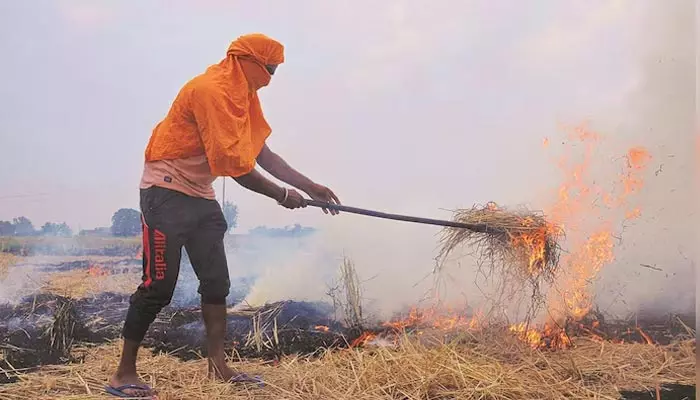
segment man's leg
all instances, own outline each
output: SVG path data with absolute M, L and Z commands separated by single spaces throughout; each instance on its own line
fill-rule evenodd
M 219 379 L 229 380 L 238 374 L 228 367 L 226 363 L 224 347 L 226 332 L 226 300 L 230 287 L 230 281 L 223 240 L 228 227 L 217 201 L 202 201 L 201 217 L 199 226 L 186 243 L 185 248 L 192 263 L 193 268 L 200 282 L 199 289 L 202 305 L 202 312 L 207 334 L 207 352 L 210 373 Z
M 143 231 L 143 269 L 142 282 L 130 299 L 130 303 L 122 333 L 124 344 L 118 369 L 111 379 L 110 384 L 113 388 L 125 385 L 145 385 L 138 377 L 136 367 L 137 354 L 141 343 L 150 325 L 162 308 L 170 303 L 178 277 L 182 248 L 184 240 L 185 222 L 179 223 L 171 218 L 181 213 L 174 212 L 179 202 L 172 198 L 172 194 L 158 190 L 147 193 L 142 201 L 142 208 L 144 215 L 142 219 Z M 124 389 L 124 393 L 133 396 L 147 396 L 155 394 L 150 391 L 134 389 Z

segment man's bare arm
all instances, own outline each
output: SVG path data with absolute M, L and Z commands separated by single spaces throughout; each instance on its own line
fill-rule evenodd
M 284 189 L 268 179 L 254 168 L 252 171 L 245 175 L 238 177 L 233 177 L 234 180 L 242 186 L 250 190 L 271 198 L 279 202 L 283 199 L 285 193 Z
M 310 191 L 315 184 L 310 179 L 294 169 L 283 159 L 278 155 L 269 149 L 270 148 L 265 144 L 257 158 L 257 163 L 266 171 L 276 178 L 296 188 L 306 192 Z
M 278 155 L 271 151 L 266 144 L 261 151 L 257 158 L 257 163 L 274 177 L 308 194 L 312 199 L 330 203 L 340 204 L 338 197 L 334 194 L 332 190 L 322 185 L 317 184 L 290 166 Z M 333 215 L 339 214 L 337 210 L 329 210 Z M 323 209 L 324 213 L 329 213 L 328 209 Z

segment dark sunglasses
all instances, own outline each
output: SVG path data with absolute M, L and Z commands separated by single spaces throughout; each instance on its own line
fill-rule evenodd
M 274 75 L 275 71 L 276 71 L 277 65 L 264 65 L 265 69 L 271 74 L 269 75 Z
M 240 60 L 241 59 L 249 60 L 259 65 L 263 66 L 270 75 L 274 75 L 275 72 L 277 68 L 277 65 L 270 64 L 264 65 L 258 61 L 258 60 L 253 57 L 249 56 L 240 56 Z

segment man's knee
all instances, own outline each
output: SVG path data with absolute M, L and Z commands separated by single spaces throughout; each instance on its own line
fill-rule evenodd
M 161 309 L 169 305 L 172 299 L 174 291 L 174 287 L 162 288 L 160 289 L 162 290 L 144 289 L 140 287 L 130 298 L 130 305 L 140 312 L 147 315 L 151 314 L 155 315 L 159 313 Z
M 226 304 L 226 299 L 230 290 L 230 281 L 228 277 L 223 278 L 216 280 L 206 280 L 200 281 L 199 291 L 203 304 L 210 304 L 215 305 Z
M 141 342 L 145 336 L 148 329 L 155 319 L 157 315 L 163 308 L 169 304 L 172 298 L 173 291 L 163 291 L 145 290 L 140 288 L 130 297 L 130 306 L 127 313 L 122 334 L 125 339 L 131 340 L 137 342 Z

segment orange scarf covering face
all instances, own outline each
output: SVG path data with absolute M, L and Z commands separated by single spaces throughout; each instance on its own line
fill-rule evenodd
M 271 131 L 264 117 L 256 90 L 250 89 L 266 86 L 272 78 L 264 66 L 284 63 L 284 48 L 282 44 L 262 34 L 248 34 L 240 37 L 231 43 L 227 52 L 227 57 L 184 85 L 178 94 L 167 115 L 154 129 L 145 152 L 145 161 L 170 160 L 205 155 L 213 176 L 228 176 L 237 177 L 249 173 L 255 166 L 255 161 Z M 259 64 L 259 68 L 247 68 L 247 77 L 241 64 L 241 57 Z

